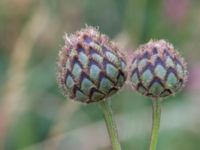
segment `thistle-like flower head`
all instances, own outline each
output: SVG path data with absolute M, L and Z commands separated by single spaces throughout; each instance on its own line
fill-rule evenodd
M 138 50 L 136 50 L 130 66 L 130 78 L 132 86 L 140 93 L 144 95 L 149 96 L 153 98 L 161 98 L 166 97 L 170 95 L 173 95 L 181 89 L 184 85 L 187 79 L 187 71 L 186 64 L 184 60 L 180 55 L 174 48 L 172 44 L 169 43 L 164 40 L 152 41 L 152 40 L 147 43 L 147 44 L 140 46 Z
M 126 66 L 126 62 L 124 56 L 120 53 L 119 49 L 116 44 L 110 41 L 106 35 L 100 33 L 96 28 L 90 27 L 86 27 L 86 28 L 76 32 L 76 33 L 69 36 L 65 35 L 65 45 L 62 49 L 59 54 L 58 67 L 58 83 L 62 90 L 65 95 L 69 95 L 71 99 L 85 103 L 88 103 L 100 101 L 118 91 L 123 85 L 126 79 L 126 72 L 125 70 Z

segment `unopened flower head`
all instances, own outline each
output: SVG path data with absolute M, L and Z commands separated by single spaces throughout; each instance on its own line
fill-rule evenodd
M 58 67 L 58 83 L 62 90 L 65 95 L 69 95 L 71 99 L 85 103 L 88 103 L 100 101 L 106 98 L 119 90 L 123 85 L 126 79 L 126 61 L 124 57 L 120 52 L 116 44 L 109 40 L 107 36 L 99 32 L 96 28 L 91 27 L 87 27 L 69 36 L 65 34 L 65 45 L 62 49 L 59 54 Z
M 149 96 L 153 98 L 161 98 L 166 97 L 170 95 L 173 95 L 181 89 L 184 85 L 187 79 L 187 71 L 186 64 L 184 60 L 180 55 L 174 48 L 172 44 L 169 43 L 164 40 L 160 40 L 156 41 L 150 40 L 147 44 L 140 46 L 138 50 L 137 49 L 135 53 L 130 66 L 130 78 L 132 86 L 140 93 L 144 95 Z

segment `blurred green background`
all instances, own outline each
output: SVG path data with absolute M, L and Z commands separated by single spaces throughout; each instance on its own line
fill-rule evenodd
M 100 31 L 108 35 L 116 41 L 121 43 L 121 47 L 126 50 L 133 51 L 137 48 L 139 44 L 144 43 L 151 39 L 158 39 L 163 38 L 173 43 L 188 62 L 189 74 L 189 79 L 185 89 L 174 97 L 170 97 L 163 103 L 163 107 L 158 148 L 160 150 L 200 150 L 200 32 L 200 0 L 72 0 L 0 0 L 0 7 L 0 109 L 0 150 L 110 150 L 111 148 L 105 125 L 103 121 L 102 113 L 96 104 L 88 105 L 83 105 L 69 101 L 60 93 L 56 83 L 56 62 L 58 52 L 64 44 L 63 37 L 65 32 L 71 33 L 87 25 L 98 26 Z M 111 97 L 113 104 L 113 109 L 119 130 L 120 139 L 124 150 L 144 150 L 148 149 L 151 126 L 151 101 L 148 99 L 134 92 L 126 85 L 119 93 Z

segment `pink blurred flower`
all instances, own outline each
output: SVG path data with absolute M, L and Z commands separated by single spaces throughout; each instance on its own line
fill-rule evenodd
M 193 65 L 189 71 L 189 76 L 187 86 L 188 90 L 194 92 L 200 92 L 200 63 L 196 63 L 198 64 Z
M 180 25 L 184 22 L 185 22 L 186 19 L 189 11 L 190 5 L 190 0 L 163 0 L 163 7 L 165 8 L 163 8 L 165 16 L 168 22 L 169 21 L 171 24 L 176 25 Z

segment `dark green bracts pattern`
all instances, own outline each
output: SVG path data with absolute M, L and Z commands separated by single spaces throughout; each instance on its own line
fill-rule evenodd
M 126 79 L 126 74 L 125 70 L 126 66 L 126 62 L 124 56 L 120 53 L 118 48 L 115 43 L 109 41 L 108 37 L 103 34 L 100 34 L 95 28 L 87 27 L 79 31 L 74 34 L 75 35 L 65 36 L 65 45 L 61 51 L 59 55 L 58 66 L 59 69 L 58 74 L 58 82 L 64 94 L 68 93 L 71 99 L 79 101 L 85 103 L 89 103 L 98 101 L 102 100 L 112 94 L 119 90 L 123 85 Z
M 135 53 L 130 66 L 130 79 L 132 83 L 132 86 L 141 94 L 155 98 L 161 98 L 169 96 L 174 94 L 181 89 L 184 85 L 187 79 L 187 72 L 186 65 L 184 59 L 180 56 L 178 52 L 174 50 L 174 47 L 170 44 L 163 40 L 158 40 L 160 41 L 151 41 L 146 44 L 141 46 Z

